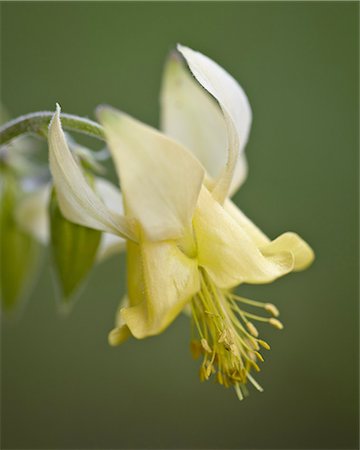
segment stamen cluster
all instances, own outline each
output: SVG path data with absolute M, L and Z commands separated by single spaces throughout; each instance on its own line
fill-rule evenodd
M 191 303 L 193 323 L 191 350 L 194 358 L 203 357 L 199 375 L 201 381 L 209 380 L 213 374 L 215 381 L 225 387 L 234 387 L 239 399 L 243 399 L 248 393 L 246 385 L 249 380 L 257 390 L 262 391 L 261 387 L 251 375 L 251 371 L 261 371 L 258 362 L 265 361 L 259 351 L 261 347 L 269 351 L 270 347 L 268 343 L 258 338 L 259 334 L 257 329 L 251 320 L 267 322 L 278 329 L 282 329 L 284 325 L 276 318 L 280 313 L 273 304 L 256 301 L 238 296 L 229 291 L 219 289 L 209 278 L 205 271 L 201 270 L 201 289 L 193 298 Z M 272 317 L 264 317 L 244 311 L 238 304 L 245 304 L 263 309 L 272 315 Z

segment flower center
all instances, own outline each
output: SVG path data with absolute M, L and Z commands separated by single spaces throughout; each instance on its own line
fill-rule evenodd
M 270 347 L 265 341 L 258 338 L 259 334 L 252 321 L 268 322 L 276 328 L 280 329 L 284 327 L 276 317 L 280 314 L 274 305 L 240 297 L 227 290 L 222 290 L 215 286 L 203 269 L 200 269 L 201 289 L 193 298 L 191 304 L 193 322 L 191 348 L 194 359 L 202 356 L 203 360 L 200 369 L 200 381 L 206 381 L 214 374 L 216 382 L 226 387 L 233 386 L 241 401 L 248 393 L 246 385 L 248 381 L 258 390 L 262 391 L 261 387 L 252 376 L 251 371 L 260 371 L 258 361 L 263 362 L 263 358 L 259 352 L 261 346 L 269 351 Z M 253 314 L 242 309 L 243 304 L 263 309 L 273 317 L 265 317 Z

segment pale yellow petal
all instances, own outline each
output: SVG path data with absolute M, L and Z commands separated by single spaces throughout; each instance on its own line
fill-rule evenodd
M 122 192 L 125 199 L 127 215 L 136 219 L 141 225 L 147 239 L 152 240 L 161 240 L 174 239 L 183 235 L 185 230 L 190 227 L 193 213 L 204 176 L 204 169 L 194 156 L 179 144 L 156 130 L 138 121 L 123 113 L 107 107 L 102 107 L 97 113 L 104 127 L 107 140 L 112 155 L 120 178 Z
M 269 238 L 264 234 L 260 228 L 256 225 L 229 199 L 227 199 L 224 204 L 224 208 L 227 213 L 240 225 L 249 237 L 254 243 L 257 247 L 261 247 L 266 245 L 271 242 Z
M 262 247 L 261 250 L 265 255 L 270 255 L 275 254 L 279 252 L 285 251 L 289 251 L 293 254 L 294 258 L 294 271 L 300 271 L 306 269 L 313 261 L 315 256 L 313 251 L 309 245 L 298 235 L 292 232 L 286 232 L 268 244 Z
M 314 253 L 310 246 L 298 235 L 292 232 L 287 232 L 272 241 L 239 209 L 231 200 L 227 199 L 224 204 L 224 208 L 229 215 L 239 224 L 263 254 L 271 255 L 273 253 L 277 253 L 285 251 L 293 253 L 294 259 L 294 271 L 302 270 L 309 266 L 314 259 Z
M 129 305 L 128 296 L 124 296 L 117 311 L 116 315 L 115 324 L 115 328 L 111 330 L 108 336 L 108 341 L 111 346 L 117 346 L 121 344 L 127 340 L 131 336 L 131 332 L 127 326 L 124 322 L 121 316 L 121 310 Z
M 121 310 L 121 317 L 136 338 L 142 338 L 160 333 L 170 324 L 183 309 L 185 305 L 199 289 L 199 273 L 196 261 L 187 257 L 182 253 L 173 241 L 165 242 L 145 242 L 135 251 L 133 264 L 128 265 L 134 270 L 138 269 L 138 273 L 132 275 L 133 279 L 129 284 L 129 291 L 130 307 Z M 140 258 L 142 264 L 138 264 Z
M 131 239 L 135 239 L 130 222 L 124 217 L 110 211 L 95 193 L 86 180 L 83 172 L 70 151 L 61 127 L 60 118 L 60 110 L 59 105 L 49 127 L 49 150 L 50 168 L 56 189 L 58 199 L 62 213 L 68 220 L 81 225 L 119 235 Z
M 31 235 L 41 243 L 46 244 L 49 239 L 49 228 L 48 205 L 50 194 L 50 185 L 46 184 L 40 188 L 24 196 L 20 201 L 16 208 L 15 213 L 16 220 L 20 227 Z
M 292 270 L 294 266 L 294 257 L 290 251 L 279 251 L 268 255 L 264 255 L 245 231 L 225 210 L 220 204 L 216 202 L 207 190 L 203 188 L 200 194 L 198 207 L 195 212 L 193 221 L 195 234 L 198 247 L 198 262 L 209 274 L 217 286 L 221 288 L 231 288 L 241 283 L 261 284 L 270 282 Z
M 246 173 L 246 166 L 237 169 L 237 164 L 243 164 L 244 158 L 239 162 L 239 158 L 244 149 L 247 142 L 250 130 L 252 116 L 250 106 L 246 95 L 235 79 L 216 63 L 204 55 L 200 53 L 183 46 L 178 45 L 178 49 L 182 54 L 188 64 L 191 71 L 197 80 L 218 102 L 223 112 L 227 131 L 227 138 L 228 153 L 226 165 L 221 174 L 218 178 L 212 191 L 213 195 L 219 202 L 223 202 L 230 193 L 230 188 L 233 193 L 243 180 Z M 239 178 L 234 180 L 234 173 Z
M 131 335 L 129 328 L 125 325 L 117 327 L 116 327 L 110 331 L 109 335 L 108 336 L 108 341 L 111 346 L 117 346 L 121 344 L 127 340 Z

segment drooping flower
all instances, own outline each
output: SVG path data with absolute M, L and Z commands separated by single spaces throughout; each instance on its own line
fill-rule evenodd
M 232 292 L 234 288 L 243 283 L 257 284 L 268 283 L 294 270 L 302 270 L 313 261 L 313 251 L 296 233 L 286 233 L 271 242 L 228 198 L 244 180 L 246 173 L 244 150 L 250 129 L 251 113 L 247 98 L 240 86 L 227 72 L 207 57 L 181 45 L 177 48 L 184 57 L 195 79 L 188 74 L 182 61 L 173 57 L 167 65 L 162 96 L 162 126 L 164 134 L 112 108 L 100 107 L 98 112 L 120 181 L 124 203 L 123 214 L 116 214 L 105 205 L 90 187 L 69 149 L 63 135 L 58 107 L 49 129 L 50 165 L 62 212 L 70 221 L 123 237 L 126 241 L 127 255 L 127 295 L 118 314 L 116 327 L 109 335 L 110 344 L 117 345 L 131 335 L 139 339 L 162 333 L 185 307 L 191 310 L 193 326 L 192 351 L 203 358 L 200 373 L 201 380 L 209 379 L 214 373 L 218 382 L 225 386 L 234 386 L 239 397 L 243 397 L 248 381 L 261 390 L 251 374 L 262 360 L 259 347 L 270 348 L 266 342 L 258 338 L 258 332 L 253 322 L 258 319 L 282 329 L 276 306 L 240 297 Z M 258 307 L 271 315 L 267 318 L 245 311 L 243 305 Z

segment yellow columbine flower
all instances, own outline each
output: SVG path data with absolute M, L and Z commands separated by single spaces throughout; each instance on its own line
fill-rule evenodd
M 98 112 L 120 181 L 124 202 L 124 214 L 116 214 L 105 206 L 90 187 L 68 148 L 61 128 L 58 108 L 49 129 L 50 164 L 62 212 L 69 220 L 123 237 L 127 241 L 128 293 L 118 314 L 117 326 L 109 335 L 110 344 L 117 345 L 131 335 L 139 339 L 161 333 L 186 306 L 190 309 L 194 326 L 191 346 L 194 356 L 202 356 L 200 379 L 208 379 L 214 374 L 218 382 L 225 386 L 234 386 L 240 399 L 246 391 L 245 385 L 249 380 L 256 388 L 261 389 L 252 376 L 262 358 L 259 347 L 269 348 L 268 344 L 259 338 L 254 321 L 267 322 L 277 328 L 282 329 L 276 306 L 240 297 L 233 293 L 234 288 L 243 283 L 268 283 L 294 270 L 302 270 L 313 261 L 313 251 L 296 233 L 286 233 L 271 242 L 228 198 L 245 178 L 246 166 L 243 154 L 251 123 L 251 112 L 247 98 L 240 86 L 227 72 L 207 57 L 188 48 L 178 46 L 195 79 L 189 75 L 180 59 L 172 57 L 166 67 L 162 96 L 162 125 L 165 135 L 123 113 L 107 107 L 101 107 Z M 253 306 L 262 309 L 269 317 L 248 312 L 243 306 Z

